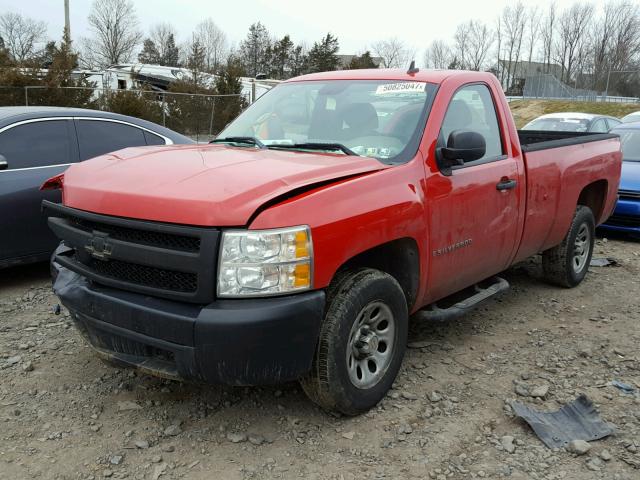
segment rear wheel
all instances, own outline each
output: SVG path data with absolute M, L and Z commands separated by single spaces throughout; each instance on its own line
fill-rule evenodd
M 578 205 L 571 226 L 566 236 L 561 244 L 544 252 L 542 256 L 544 276 L 549 282 L 566 287 L 573 287 L 578 285 L 585 277 L 589 267 L 595 241 L 595 222 L 593 214 L 589 207 Z
M 355 415 L 369 410 L 383 398 L 397 376 L 404 354 L 407 340 L 408 314 L 405 296 L 398 282 L 391 275 L 372 269 L 362 269 L 341 274 L 327 291 L 327 306 L 312 370 L 308 376 L 301 381 L 301 385 L 311 400 L 326 409 L 349 415 Z

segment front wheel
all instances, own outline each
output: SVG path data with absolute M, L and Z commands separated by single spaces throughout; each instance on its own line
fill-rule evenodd
M 544 252 L 542 257 L 544 276 L 549 282 L 566 287 L 573 287 L 578 285 L 585 277 L 589 267 L 595 242 L 595 223 L 594 216 L 590 208 L 586 206 L 578 205 L 571 226 L 566 236 L 561 244 Z
M 371 269 L 360 269 L 339 275 L 327 292 L 327 306 L 312 369 L 308 376 L 301 380 L 302 387 L 311 400 L 325 409 L 339 412 L 348 415 L 354 415 L 367 411 L 380 401 L 392 385 L 400 368 L 406 347 L 408 323 L 408 313 L 406 299 L 401 287 L 393 277 L 383 272 Z

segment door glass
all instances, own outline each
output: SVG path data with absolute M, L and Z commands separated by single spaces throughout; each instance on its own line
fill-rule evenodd
M 606 119 L 608 126 L 608 131 L 617 126 L 621 124 L 623 122 L 613 119 L 610 118 Z
M 608 130 L 607 126 L 603 118 L 598 120 L 596 120 L 591 128 L 590 132 L 606 133 Z
M 143 130 L 147 145 L 163 145 L 165 144 L 165 140 L 161 137 L 159 136 Z
M 147 145 L 143 130 L 138 128 L 116 122 L 95 120 L 78 120 L 77 125 L 78 139 L 80 151 L 80 159 L 83 160 L 128 147 Z
M 456 130 L 474 131 L 484 136 L 486 144 L 486 154 L 480 160 L 497 157 L 503 154 L 500 132 L 495 109 L 489 89 L 485 85 L 473 84 L 462 88 L 455 93 L 446 113 L 441 130 L 439 141 L 445 146 L 450 134 Z
M 49 120 L 34 122 L 16 126 L 0 133 L 0 153 L 6 158 L 8 165 L 8 170 L 70 163 L 73 161 L 67 120 Z

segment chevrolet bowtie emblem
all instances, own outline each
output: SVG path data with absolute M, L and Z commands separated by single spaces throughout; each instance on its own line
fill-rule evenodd
M 93 257 L 97 259 L 105 260 L 111 255 L 112 251 L 112 246 L 110 242 L 109 244 L 109 239 L 108 235 L 103 233 L 94 231 L 92 236 L 85 247 L 85 250 Z

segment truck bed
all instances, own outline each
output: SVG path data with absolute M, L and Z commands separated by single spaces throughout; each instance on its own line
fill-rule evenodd
M 588 133 L 541 131 L 518 131 L 522 149 L 524 153 L 527 176 L 526 209 L 525 221 L 521 244 L 517 256 L 518 261 L 559 244 L 565 236 L 571 222 L 577 204 L 584 202 L 589 206 L 593 205 L 596 224 L 602 223 L 612 210 L 615 203 L 615 193 L 620 172 L 620 144 L 618 135 L 606 133 Z M 592 198 L 581 198 L 583 188 L 590 184 L 594 187 Z M 597 177 L 594 172 L 599 172 Z
M 530 152 L 580 144 L 596 141 L 617 138 L 616 134 L 605 133 L 583 132 L 542 131 L 530 130 L 518 130 L 518 135 L 523 152 Z

